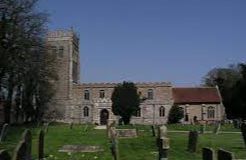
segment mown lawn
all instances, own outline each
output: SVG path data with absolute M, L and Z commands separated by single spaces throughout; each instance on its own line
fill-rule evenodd
M 106 130 L 95 130 L 93 125 L 90 125 L 85 132 L 85 125 L 75 125 L 71 130 L 67 124 L 55 124 L 50 126 L 48 132 L 45 137 L 45 153 L 49 160 L 55 159 L 54 157 L 59 160 L 67 160 L 71 159 L 78 160 L 91 160 L 95 159 L 104 160 L 111 160 L 110 143 L 106 136 Z M 170 141 L 169 160 L 201 160 L 201 147 L 211 147 L 215 149 L 222 148 L 234 152 L 237 158 L 246 158 L 246 150 L 240 133 L 224 133 L 216 135 L 210 133 L 199 135 L 198 152 L 191 154 L 186 151 L 188 133 L 170 132 L 168 134 Z M 155 141 L 155 137 L 153 137 L 149 126 L 124 126 L 123 128 L 137 128 L 139 134 L 139 138 L 119 139 L 119 148 L 120 160 L 155 160 L 157 156 L 157 150 Z M 76 153 L 70 154 L 57 152 L 61 147 L 70 144 L 80 144 L 97 145 L 101 146 L 104 150 L 103 152 L 93 153 Z M 24 126 L 11 126 L 8 133 L 6 140 L 0 145 L 0 149 L 6 148 L 11 154 L 20 139 L 21 135 L 25 128 Z M 38 133 L 41 128 L 30 126 L 27 127 L 32 131 L 33 137 L 33 156 L 37 158 L 37 139 Z M 168 125 L 168 130 L 194 130 L 199 128 L 199 126 Z M 239 131 L 228 125 L 222 127 L 222 130 L 227 131 Z

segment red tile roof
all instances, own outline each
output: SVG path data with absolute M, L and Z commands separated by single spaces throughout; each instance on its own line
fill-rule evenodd
M 203 103 L 205 104 L 210 103 L 221 103 L 221 99 L 218 91 L 217 88 L 213 87 L 203 87 L 198 88 L 173 88 L 173 92 L 174 102 L 176 104 L 186 104 Z

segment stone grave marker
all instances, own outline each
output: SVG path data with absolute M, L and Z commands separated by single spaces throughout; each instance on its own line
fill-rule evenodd
M 165 125 L 161 125 L 160 127 L 159 125 L 158 132 L 158 136 L 159 138 L 164 137 L 168 136 L 167 135 L 167 127 Z
M 115 127 L 115 123 L 117 122 L 108 120 L 107 123 L 106 127 L 107 135 L 109 138 L 110 136 L 110 131 L 111 127 Z
M 245 147 L 246 145 L 246 122 L 243 122 L 241 125 L 241 133 L 244 141 Z
M 220 122 L 219 122 L 215 124 L 214 133 L 214 134 L 218 134 L 220 130 L 221 126 Z
M 16 148 L 15 149 L 14 153 L 13 154 L 12 160 L 27 160 L 27 157 L 26 152 L 27 154 L 26 148 L 26 144 L 24 140 L 21 140 L 18 144 Z
M 9 154 L 6 150 L 0 150 L 0 160 L 11 160 L 11 156 Z
M 137 133 L 136 129 L 116 129 L 116 133 L 119 138 L 132 138 L 137 137 Z
M 50 122 L 48 122 L 44 124 L 44 133 L 48 133 L 48 130 Z
M 218 160 L 231 160 L 235 159 L 234 154 L 228 151 L 221 149 L 219 149 L 217 153 Z
M 200 134 L 204 134 L 206 129 L 206 125 L 205 124 L 201 124 L 200 127 Z
M 104 150 L 99 146 L 83 145 L 64 145 L 60 150 L 59 148 L 59 152 L 78 152 L 83 153 L 87 152 L 85 153 L 96 152 L 100 152 Z
M 188 149 L 186 149 L 190 152 L 196 152 L 197 148 L 198 138 L 198 132 L 196 131 L 191 131 L 189 132 L 188 145 Z
M 40 159 L 44 158 L 44 131 L 42 130 L 41 129 L 39 133 L 38 146 L 38 158 Z
M 0 138 L 0 142 L 3 142 L 5 140 L 8 130 L 8 125 L 9 124 L 5 123 L 1 131 Z
M 73 130 L 73 122 L 71 122 L 69 126 L 71 130 L 72 128 Z
M 32 138 L 31 131 L 27 129 L 23 132 L 22 136 L 22 140 L 24 140 L 26 145 L 26 156 L 27 160 L 31 160 L 32 159 L 31 154 L 32 142 Z
M 156 135 L 155 130 L 155 126 L 153 125 L 151 126 L 152 136 L 155 137 Z
M 210 148 L 203 148 L 202 151 L 202 156 L 203 160 L 215 160 L 214 154 L 214 150 Z
M 111 140 L 111 144 L 110 148 L 112 156 L 113 156 L 113 160 L 118 160 L 119 159 L 118 156 L 118 143 L 117 138 L 118 137 L 114 136 L 113 137 Z
M 160 138 L 160 143 L 158 147 L 159 149 L 159 153 L 158 160 L 167 160 L 168 158 L 168 149 L 170 148 L 169 143 L 169 138 L 163 137 Z

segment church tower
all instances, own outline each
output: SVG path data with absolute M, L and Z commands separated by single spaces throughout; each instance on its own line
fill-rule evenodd
M 69 102 L 72 98 L 72 90 L 73 84 L 75 84 L 79 83 L 79 74 L 80 70 L 79 57 L 79 39 L 76 33 L 72 30 L 56 30 L 58 31 L 53 31 L 48 33 L 47 38 L 47 43 L 49 51 L 50 52 L 54 55 L 55 55 L 55 60 L 54 64 L 57 72 L 58 79 L 55 83 L 55 87 L 56 91 L 53 102 L 52 103 L 51 110 L 55 110 L 58 111 L 59 117 L 64 117 L 64 115 L 65 109 Z

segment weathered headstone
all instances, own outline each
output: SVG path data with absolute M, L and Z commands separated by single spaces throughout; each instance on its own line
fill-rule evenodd
M 160 127 L 159 125 L 158 132 L 158 136 L 159 138 L 164 137 L 168 136 L 167 135 L 167 127 L 165 125 L 161 125 Z
M 44 132 L 47 133 L 48 133 L 48 130 L 50 122 L 48 122 L 44 124 Z
M 157 147 L 159 147 L 159 144 L 162 142 L 160 142 L 162 137 L 167 137 L 167 129 L 165 125 L 161 125 L 163 126 L 159 126 L 158 129 L 158 134 L 156 140 Z
M 0 160 L 10 160 L 11 158 L 11 157 L 7 151 L 5 150 L 0 150 Z
M 44 132 L 42 129 L 39 133 L 38 146 L 38 158 L 40 159 L 44 158 Z
M 73 130 L 73 122 L 71 122 L 69 126 L 71 130 L 72 128 Z
M 200 127 L 200 134 L 204 134 L 205 133 L 206 125 L 205 124 L 201 124 Z
M 158 149 L 159 149 L 159 153 L 158 160 L 168 160 L 168 149 L 170 148 L 169 145 L 169 138 L 163 137 L 160 138 L 160 143 Z
M 196 152 L 197 148 L 198 138 L 198 132 L 196 131 L 191 131 L 189 132 L 188 147 L 188 151 L 191 152 Z
M 110 138 L 110 131 L 111 127 L 115 127 L 115 121 L 112 121 L 108 120 L 107 122 L 106 129 L 108 138 L 109 136 Z
M 6 137 L 8 130 L 8 125 L 9 124 L 5 123 L 1 131 L 0 138 L 0 142 L 4 141 Z
M 210 148 L 203 148 L 202 151 L 202 156 L 203 160 L 215 160 L 214 155 L 214 150 Z
M 244 143 L 246 147 L 246 122 L 243 122 L 241 125 L 241 131 L 244 142 Z
M 214 133 L 214 134 L 218 134 L 220 130 L 221 126 L 220 122 L 218 122 L 215 124 Z
M 70 153 L 68 152 L 73 153 L 71 152 L 77 153 L 75 152 L 85 153 L 100 152 L 104 150 L 99 146 L 87 145 L 63 145 L 65 146 L 61 146 L 63 147 L 59 149 L 59 152 L 65 152 Z
M 26 152 L 27 154 L 26 148 L 26 144 L 24 140 L 21 140 L 18 144 L 16 148 L 15 149 L 14 153 L 13 154 L 12 160 L 27 160 L 27 157 Z
M 31 160 L 32 159 L 31 156 L 32 140 L 32 138 L 31 131 L 27 129 L 26 129 L 22 135 L 22 140 L 24 140 L 26 145 L 26 156 L 27 160 Z
M 118 142 L 116 133 L 114 127 L 111 127 L 111 130 L 112 134 L 111 132 L 112 137 L 111 138 L 111 144 L 110 148 L 113 159 L 114 160 L 118 160 L 119 159 L 118 154 Z
M 151 126 L 152 136 L 155 137 L 156 135 L 155 130 L 155 126 L 153 125 Z
M 138 136 L 137 134 L 137 130 L 135 129 L 116 129 L 117 135 L 119 138 L 134 138 Z M 111 128 L 113 128 L 112 126 Z
M 217 154 L 218 158 L 218 160 L 231 160 L 235 159 L 234 154 L 228 151 L 221 149 L 219 149 Z

